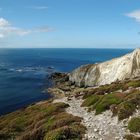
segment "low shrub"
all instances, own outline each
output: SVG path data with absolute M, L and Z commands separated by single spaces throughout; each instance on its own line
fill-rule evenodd
M 128 134 L 130 135 L 126 135 L 125 138 L 127 140 L 140 140 L 140 137 L 136 136 L 132 134 Z
M 76 117 L 74 116 L 65 112 L 65 108 L 69 106 L 68 105 L 64 103 L 59 103 L 43 102 L 45 103 L 37 104 L 33 105 L 15 112 L 9 114 L 2 117 L 0 117 L 0 139 L 5 140 L 9 139 L 28 140 L 42 140 L 45 138 L 48 140 L 69 139 L 81 139 L 83 135 L 85 132 L 85 128 L 81 123 L 80 125 L 81 119 L 82 118 Z
M 96 115 L 97 114 L 103 113 L 102 112 L 107 110 L 111 108 L 109 107 L 114 104 L 116 105 L 122 102 L 124 100 L 118 96 L 115 95 L 115 93 L 111 93 L 113 94 L 109 94 L 102 96 L 104 97 L 100 99 L 98 103 L 97 103 L 95 107 L 96 111 Z
M 101 95 L 93 94 L 95 95 L 90 95 L 90 96 L 86 98 L 82 104 L 82 106 L 86 106 L 89 107 L 90 112 L 91 110 L 95 110 L 97 115 L 98 114 L 99 114 L 109 109 L 110 109 L 111 105 L 117 105 L 121 103 L 122 101 L 123 103 L 124 97 L 123 93 L 113 93 L 109 94 Z
M 136 90 L 137 91 L 134 91 L 128 94 L 129 95 L 124 98 L 124 102 L 122 102 L 122 103 L 118 105 L 118 119 L 121 120 L 122 120 L 129 117 L 130 116 L 135 112 L 136 108 L 140 106 L 140 92 Z
M 132 115 L 135 110 L 135 105 L 128 101 L 126 101 L 122 103 L 118 106 L 118 114 L 117 112 L 118 116 L 118 119 L 121 120 L 125 119 Z
M 82 139 L 82 137 L 85 132 L 85 128 L 78 124 L 74 124 L 70 126 L 67 126 L 61 127 L 47 133 L 45 137 L 45 140 L 78 140 Z
M 140 117 L 135 117 L 131 119 L 128 124 L 128 128 L 130 131 L 131 132 L 140 132 Z
M 131 81 L 126 84 L 128 87 L 132 87 L 137 88 L 135 87 L 140 87 L 140 80 L 133 80 L 135 81 Z
M 99 102 L 100 96 L 98 95 L 93 95 L 89 96 L 88 98 L 86 98 L 82 104 L 82 106 L 87 106 L 88 107 L 95 104 L 98 100 Z
M 68 126 L 76 122 L 80 124 L 81 120 L 81 118 L 74 116 L 70 114 L 64 113 L 60 113 L 58 117 L 58 115 L 56 116 L 51 117 L 46 124 L 46 131 L 48 131 L 58 128 L 68 125 Z

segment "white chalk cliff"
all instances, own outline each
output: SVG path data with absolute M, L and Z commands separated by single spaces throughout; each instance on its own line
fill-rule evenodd
M 140 76 L 140 47 L 139 49 L 135 49 L 132 53 L 127 54 L 121 57 L 113 59 L 112 60 L 97 64 L 91 64 L 82 66 L 74 70 L 73 72 L 69 73 L 69 80 L 74 83 L 78 86 L 85 86 L 85 87 L 89 86 L 93 86 L 109 84 L 118 80 L 123 80 L 127 78 L 131 78 L 135 77 Z

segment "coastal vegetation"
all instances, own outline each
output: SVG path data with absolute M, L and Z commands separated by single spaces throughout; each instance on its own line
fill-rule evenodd
M 126 134 L 125 139 L 130 140 L 140 140 L 140 137 L 138 137 L 132 134 L 128 134 L 130 135 L 127 135 Z
M 118 115 L 118 119 L 121 120 L 127 118 L 132 115 L 135 111 L 137 109 L 140 107 L 140 91 L 137 89 L 136 88 L 140 86 L 140 80 L 128 80 L 126 81 L 113 83 L 109 85 L 106 85 L 93 89 L 93 92 L 90 88 L 90 91 L 86 93 L 84 93 L 83 97 L 84 101 L 82 105 L 83 106 L 85 106 L 89 108 L 89 111 L 91 111 L 95 110 L 97 115 L 103 112 L 104 111 L 111 109 L 113 113 L 113 115 Z
M 106 110 L 110 109 L 110 106 L 115 104 L 116 105 L 122 102 L 122 100 L 123 100 L 121 96 L 118 95 L 120 94 L 110 93 L 112 94 L 102 95 L 94 95 L 90 96 L 84 101 L 82 105 L 84 106 L 84 105 L 86 106 L 87 104 L 90 108 L 90 110 L 94 110 L 94 109 L 96 110 L 96 114 L 99 114 Z
M 65 112 L 65 108 L 69 107 L 68 106 L 67 104 L 63 103 L 53 103 L 50 101 L 44 101 L 46 102 L 39 103 L 17 111 L 4 116 L 0 117 L 0 139 L 5 140 L 11 139 L 26 140 L 60 140 L 70 139 L 72 140 L 77 139 L 81 139 L 85 132 L 85 127 L 80 124 L 81 120 L 81 118 L 77 117 L 74 116 Z
M 108 84 L 96 87 L 79 87 L 75 85 L 69 81 L 68 80 L 66 74 L 65 76 L 63 74 L 62 78 L 61 76 L 61 82 L 58 81 L 60 80 L 56 80 L 57 82 L 54 88 L 51 89 L 55 89 L 53 93 L 56 97 L 57 97 L 62 94 L 61 98 L 65 97 L 69 100 L 71 100 L 74 96 L 77 100 L 82 99 L 83 103 L 82 101 L 81 107 L 84 107 L 88 109 L 89 113 L 93 111 L 94 111 L 96 116 L 100 114 L 104 114 L 105 111 L 110 110 L 112 113 L 112 117 L 114 117 L 118 118 L 118 122 L 122 122 L 127 120 L 126 129 L 130 131 L 131 133 L 125 134 L 125 139 L 130 140 L 139 140 L 140 138 L 139 136 L 135 135 L 136 129 L 139 134 L 138 129 L 139 123 L 136 121 L 140 121 L 137 119 L 134 124 L 133 116 L 140 108 L 140 89 L 139 91 L 140 83 L 140 78 L 138 77 L 127 79 L 121 81 L 117 81 L 110 84 Z M 53 79 L 57 79 L 57 75 L 55 75 Z M 132 117 L 132 120 L 129 119 Z
M 140 132 L 140 117 L 135 117 L 133 118 L 129 121 L 128 128 L 130 131 L 131 132 Z

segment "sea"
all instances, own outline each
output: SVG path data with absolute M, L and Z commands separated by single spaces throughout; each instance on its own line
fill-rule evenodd
M 72 49 L 68 48 L 64 49 L 60 48 L 51 48 L 45 49 L 47 48 L 37 49 L 31 49 L 0 49 L 0 115 L 3 115 L 37 102 L 51 98 L 51 96 L 49 93 L 45 93 L 44 90 L 45 89 L 52 86 L 52 82 L 49 78 L 52 73 L 57 72 L 69 72 L 81 65 L 88 64 L 92 64 L 102 62 L 114 58 L 119 57 L 123 55 L 132 51 L 132 49 L 98 49 L 80 48 L 76 49 L 76 48 Z

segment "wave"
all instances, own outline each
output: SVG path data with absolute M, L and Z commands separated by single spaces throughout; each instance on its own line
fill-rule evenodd
M 41 66 L 35 67 L 20 67 L 14 68 L 16 67 L 9 67 L 11 68 L 3 66 L 0 65 L 0 71 L 4 71 L 15 72 L 21 73 L 30 72 L 36 73 L 37 72 L 43 72 L 47 74 L 52 73 L 55 71 L 55 68 L 51 66 L 45 67 L 39 67 Z

